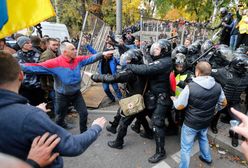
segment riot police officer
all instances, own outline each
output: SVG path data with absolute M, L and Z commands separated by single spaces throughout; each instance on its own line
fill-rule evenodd
M 95 74 L 91 76 L 91 79 L 96 82 L 117 83 L 126 83 L 126 91 L 127 97 L 137 94 L 143 94 L 144 91 L 145 93 L 146 78 L 135 74 L 130 70 L 127 70 L 126 67 L 129 64 L 141 64 L 143 63 L 141 50 L 136 49 L 131 49 L 121 55 L 120 62 L 120 64 L 123 70 L 120 72 L 114 75 L 104 74 L 106 75 Z M 121 113 L 120 108 L 115 117 L 113 122 L 111 122 L 111 126 L 110 126 L 106 129 L 114 134 L 119 123 L 119 126 L 116 139 L 114 141 L 110 141 L 108 142 L 108 146 L 112 148 L 122 149 L 123 148 L 124 138 L 126 136 L 128 127 L 136 117 L 139 122 L 140 122 L 144 129 L 144 132 L 140 132 L 140 136 L 145 137 L 143 138 L 153 139 L 153 134 L 145 117 L 146 117 L 146 109 L 142 112 L 139 113 L 135 115 L 130 116 L 122 117 L 120 113 Z
M 229 25 L 233 22 L 233 18 L 231 13 L 229 13 L 226 7 L 222 7 L 221 9 L 220 7 L 220 11 L 221 23 L 216 27 L 212 29 L 214 30 L 220 28 L 222 28 L 220 36 L 220 40 L 219 42 L 220 44 L 224 44 L 229 45 L 230 39 L 230 33 L 232 29 L 225 25 Z
M 165 143 L 165 121 L 166 115 L 170 114 L 170 110 L 172 105 L 172 101 L 170 99 L 170 85 L 169 76 L 172 69 L 171 50 L 171 45 L 169 41 L 164 39 L 161 39 L 154 43 L 153 43 L 150 49 L 150 54 L 153 61 L 148 64 L 143 64 L 139 65 L 129 64 L 127 65 L 127 69 L 129 69 L 136 74 L 141 75 L 148 77 L 150 94 L 153 97 L 155 97 L 154 101 L 148 102 L 154 105 L 148 105 L 151 107 L 153 106 L 152 113 L 152 118 L 153 131 L 156 143 L 156 153 L 147 160 L 151 163 L 156 163 L 165 158 L 166 156 L 166 152 L 164 147 Z
M 241 93 L 247 90 L 248 86 L 248 58 L 245 54 L 234 53 L 234 57 L 228 66 L 221 68 L 213 70 L 212 75 L 216 80 L 218 82 L 221 84 L 226 97 L 227 101 L 228 104 L 226 108 L 221 111 L 222 112 L 226 114 L 226 116 L 222 118 L 221 117 L 221 121 L 225 123 L 229 123 L 230 119 L 233 118 L 230 111 L 230 108 L 233 107 L 240 110 L 240 97 Z M 212 122 L 211 127 L 213 133 L 217 133 L 218 132 L 217 127 L 217 123 L 220 117 L 220 112 L 218 112 L 215 116 Z

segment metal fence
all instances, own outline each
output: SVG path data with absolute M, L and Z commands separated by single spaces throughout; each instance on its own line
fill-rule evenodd
M 85 40 L 83 39 L 87 39 L 87 40 L 97 52 L 102 52 L 104 48 L 105 44 L 105 40 L 109 34 L 110 28 L 105 22 L 94 15 L 88 12 L 86 12 L 83 25 L 82 28 L 79 42 L 78 47 L 78 49 L 77 53 L 82 54 L 91 54 L 87 52 L 85 52 L 85 44 L 80 43 Z M 92 83 L 92 81 L 87 75 L 83 75 L 83 71 L 92 72 L 90 73 L 95 73 L 97 72 L 98 62 L 96 62 L 96 63 L 85 66 L 82 70 L 82 79 L 81 90 L 82 92 L 86 90 Z
M 207 24 L 205 23 L 201 23 L 181 21 L 173 21 L 159 20 L 147 18 L 144 18 L 142 22 L 144 24 L 140 25 L 142 26 L 140 34 L 142 42 L 143 41 L 151 40 L 156 41 L 161 38 L 169 38 L 173 36 L 177 36 L 177 44 L 184 44 L 184 42 L 186 38 L 190 38 L 192 42 L 196 41 L 197 40 L 201 40 L 205 41 L 207 38 L 211 39 L 214 34 L 214 32 L 207 29 Z

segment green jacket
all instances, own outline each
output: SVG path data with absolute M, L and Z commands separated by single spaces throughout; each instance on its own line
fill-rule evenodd
M 53 89 L 54 81 L 52 76 L 50 75 L 42 75 L 40 79 L 41 84 L 41 88 L 46 91 L 54 90 Z M 56 58 L 56 55 L 52 50 L 48 49 L 41 54 L 39 62 L 44 62 L 51 59 Z

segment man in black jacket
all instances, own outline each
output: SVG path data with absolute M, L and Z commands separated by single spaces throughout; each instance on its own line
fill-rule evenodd
M 235 118 L 232 114 L 230 109 L 233 107 L 236 109 L 241 110 L 240 104 L 241 100 L 241 94 L 245 91 L 247 96 L 248 86 L 248 57 L 244 54 L 238 53 L 234 53 L 234 57 L 229 66 L 223 67 L 224 68 L 215 69 L 212 71 L 212 75 L 215 79 L 216 81 L 220 83 L 223 88 L 225 94 L 227 99 L 228 104 L 227 107 L 217 113 L 211 123 L 211 128 L 212 132 L 216 134 L 218 133 L 217 124 L 220 117 L 221 113 L 225 113 L 225 116 L 221 118 L 221 121 L 225 123 L 229 124 L 230 120 Z M 239 146 L 238 145 L 237 134 L 235 134 L 236 138 L 230 134 L 232 137 L 232 145 L 235 147 Z
M 129 64 L 127 65 L 127 69 L 130 69 L 134 73 L 138 75 L 148 76 L 148 88 L 150 92 L 151 97 L 155 97 L 154 102 L 150 101 L 151 104 L 149 106 L 153 113 L 152 116 L 153 132 L 155 137 L 156 145 L 156 153 L 151 157 L 147 160 L 151 163 L 156 163 L 165 158 L 166 156 L 166 152 L 164 148 L 165 138 L 165 118 L 170 112 L 171 107 L 172 103 L 170 99 L 170 86 L 169 75 L 172 68 L 171 51 L 171 46 L 170 42 L 164 39 L 161 39 L 157 42 L 153 43 L 150 49 L 150 53 L 152 60 L 148 65 L 144 64 L 139 65 Z
M 91 79 L 96 82 L 117 83 L 115 82 L 122 83 L 126 83 L 126 89 L 125 89 L 127 97 L 132 96 L 136 94 L 143 94 L 145 91 L 145 78 L 141 76 L 139 76 L 135 74 L 130 70 L 125 70 L 125 66 L 128 64 L 141 64 L 142 62 L 142 54 L 140 50 L 136 49 L 131 49 L 122 55 L 120 60 L 120 64 L 124 70 L 116 74 L 111 75 L 109 74 L 95 74 L 91 76 Z M 135 115 L 123 117 L 121 117 L 121 110 L 119 109 L 116 116 L 115 115 L 114 120 L 115 121 L 111 122 L 111 126 L 105 128 L 109 131 L 113 133 L 116 133 L 116 129 L 119 125 L 117 136 L 115 140 L 114 141 L 110 141 L 108 142 L 108 146 L 112 148 L 122 149 L 123 148 L 124 138 L 126 135 L 128 126 L 129 126 L 136 117 L 138 121 L 139 121 L 144 128 L 144 132 L 140 133 L 140 136 L 145 137 L 143 138 L 153 139 L 153 135 L 148 123 L 145 117 L 146 117 L 146 110 L 143 111 Z

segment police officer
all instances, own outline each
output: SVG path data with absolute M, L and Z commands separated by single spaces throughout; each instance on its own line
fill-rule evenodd
M 118 73 L 113 75 L 107 74 L 95 74 L 91 76 L 91 79 L 96 82 L 117 83 L 126 83 L 126 91 L 127 97 L 137 94 L 143 94 L 145 91 L 146 80 L 144 76 L 143 77 L 135 74 L 130 70 L 126 70 L 126 65 L 129 64 L 141 64 L 143 63 L 142 58 L 142 54 L 140 50 L 136 49 L 130 49 L 121 56 L 120 60 L 120 64 L 123 70 L 122 71 Z M 114 117 L 114 121 L 109 123 L 111 123 L 111 125 L 107 127 L 107 130 L 113 133 L 115 133 L 119 123 L 119 126 L 117 136 L 115 140 L 114 141 L 110 141 L 108 142 L 108 146 L 112 148 L 122 149 L 123 148 L 124 138 L 126 135 L 128 126 L 129 126 L 136 117 L 140 122 L 144 129 L 144 132 L 140 133 L 140 136 L 145 137 L 143 138 L 153 139 L 153 133 L 149 126 L 149 125 L 145 117 L 146 117 L 146 111 L 141 112 L 135 115 L 130 116 L 122 117 L 120 113 L 121 113 L 120 109 L 119 109 L 116 116 Z
M 219 42 L 220 44 L 224 44 L 229 45 L 230 39 L 230 33 L 232 29 L 232 28 L 227 27 L 226 25 L 230 25 L 233 21 L 232 14 L 228 12 L 227 8 L 226 7 L 222 7 L 221 9 L 220 7 L 220 11 L 221 23 L 216 27 L 212 29 L 214 30 L 220 28 L 222 28 L 220 36 L 220 40 Z
M 230 64 L 228 66 L 218 69 L 213 70 L 212 75 L 216 80 L 218 82 L 221 84 L 226 97 L 228 103 L 227 107 L 220 112 L 217 113 L 212 122 L 211 127 L 213 133 L 218 133 L 217 127 L 217 123 L 220 117 L 220 113 L 222 112 L 226 114 L 226 116 L 222 118 L 221 117 L 221 121 L 225 123 L 229 123 L 230 119 L 234 117 L 231 116 L 230 107 L 235 107 L 236 109 L 240 109 L 239 105 L 240 101 L 240 97 L 241 93 L 247 90 L 248 86 L 248 76 L 247 72 L 248 68 L 248 58 L 246 55 L 242 54 L 234 53 L 234 57 Z
M 165 119 L 166 115 L 170 113 L 171 105 L 172 107 L 172 102 L 170 99 L 170 89 L 169 74 L 172 69 L 171 50 L 171 45 L 169 41 L 164 39 L 161 39 L 154 43 L 153 43 L 150 49 L 150 54 L 153 61 L 148 64 L 140 64 L 142 65 L 128 64 L 126 69 L 129 69 L 136 74 L 140 75 L 147 76 L 149 80 L 149 88 L 151 95 L 155 96 L 154 107 L 152 111 L 152 119 L 153 131 L 156 143 L 156 153 L 147 160 L 151 163 L 156 163 L 165 158 L 166 156 L 166 152 L 164 147 L 165 143 Z

